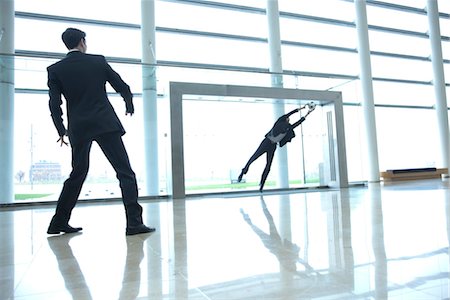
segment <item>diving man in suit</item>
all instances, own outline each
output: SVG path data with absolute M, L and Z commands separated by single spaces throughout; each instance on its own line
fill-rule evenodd
M 307 119 L 306 118 L 315 108 L 315 104 L 312 102 L 294 110 L 278 118 L 278 119 L 274 124 L 272 128 L 265 136 L 263 140 L 255 152 L 250 158 L 238 177 L 238 182 L 242 182 L 242 177 L 247 173 L 251 164 L 262 155 L 266 152 L 266 165 L 262 174 L 259 186 L 259 191 L 262 192 L 265 182 L 270 171 L 275 152 L 277 148 L 277 143 L 281 148 L 288 142 L 290 142 L 295 136 L 294 129 Z M 308 111 L 305 116 L 301 117 L 300 120 L 292 124 L 289 123 L 289 119 L 292 114 L 298 112 L 308 106 Z
M 88 173 L 90 149 L 93 141 L 97 143 L 116 172 L 120 185 L 126 218 L 126 235 L 130 235 L 151 232 L 156 229 L 145 226 L 142 219 L 142 208 L 138 201 L 138 188 L 135 174 L 131 167 L 128 155 L 122 140 L 125 131 L 107 96 L 105 85 L 107 82 L 121 95 L 125 102 L 126 114 L 132 116 L 134 112 L 134 108 L 130 88 L 107 62 L 104 56 L 87 54 L 86 35 L 83 31 L 75 28 L 68 28 L 62 35 L 62 39 L 69 51 L 65 58 L 48 67 L 49 106 L 52 119 L 58 133 L 60 146 L 68 145 L 64 136 L 68 136 L 72 150 L 72 170 L 69 177 L 65 182 L 57 203 L 56 210 L 48 228 L 47 234 L 70 233 L 81 231 L 82 227 L 72 227 L 68 224 L 72 211 L 76 204 L 83 184 Z M 66 101 L 68 127 L 66 131 L 62 116 L 62 94 Z

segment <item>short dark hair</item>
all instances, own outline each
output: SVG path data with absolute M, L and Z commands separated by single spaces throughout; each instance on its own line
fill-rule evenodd
M 85 38 L 86 34 L 82 31 L 78 29 L 74 28 L 67 28 L 62 34 L 62 39 L 64 43 L 69 50 L 77 47 L 77 46 L 81 40 Z

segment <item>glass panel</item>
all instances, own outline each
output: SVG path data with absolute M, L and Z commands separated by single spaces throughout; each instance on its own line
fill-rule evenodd
M 67 50 L 61 39 L 61 35 L 67 27 L 73 27 L 78 28 L 86 33 L 86 40 L 89 53 L 95 54 L 100 53 L 106 56 L 119 57 L 127 57 L 140 58 L 141 54 L 141 38 L 140 31 L 135 29 L 126 29 L 108 26 L 104 26 L 56 22 L 16 18 L 15 20 L 16 32 L 21 33 L 15 35 L 15 48 L 19 50 L 28 50 L 48 52 L 66 53 Z M 117 45 L 119 40 L 120 46 Z M 46 33 L 44 37 L 42 33 Z
M 357 75 L 359 72 L 359 63 L 357 53 L 350 53 L 318 49 L 289 46 L 282 46 L 283 60 L 283 66 L 285 70 L 300 70 L 308 72 L 331 73 L 349 75 Z
M 231 102 L 189 101 L 183 100 L 184 143 L 186 188 L 186 193 L 211 191 L 212 187 L 217 191 L 241 188 L 249 186 L 256 190 L 264 165 L 263 159 L 255 161 L 246 177 L 243 184 L 231 185 L 237 178 L 246 161 L 256 149 L 264 136 L 267 125 L 266 119 L 273 120 L 263 111 L 255 109 L 254 105 L 245 102 L 236 109 L 236 104 Z M 202 118 L 198 118 L 198 111 L 203 111 Z M 201 100 L 207 100 L 203 96 Z
M 289 159 L 288 161 L 290 178 L 301 178 L 297 186 L 307 185 L 312 186 L 323 185 L 327 184 L 324 181 L 325 175 L 324 150 L 325 152 L 324 141 L 327 138 L 323 126 L 325 126 L 325 115 L 320 106 L 317 106 L 314 112 L 312 112 L 302 124 L 295 130 L 296 138 L 292 140 L 292 142 L 287 144 Z M 296 121 L 298 119 L 293 117 L 291 123 Z M 296 186 L 294 181 L 291 185 L 292 187 Z
M 46 68 L 57 61 L 55 60 L 35 58 L 27 58 L 19 57 L 15 59 L 15 89 L 43 89 L 45 94 L 47 94 L 47 72 Z
M 16 11 L 55 15 L 100 20 L 119 22 L 140 23 L 140 1 L 109 0 L 106 5 L 104 1 L 81 0 L 66 0 L 62 3 L 58 0 L 41 0 L 37 1 L 21 0 L 14 0 L 15 9 Z
M 380 170 L 431 167 L 439 168 L 443 167 L 439 152 L 440 148 L 435 146 L 440 144 L 438 136 L 439 132 L 437 127 L 436 114 L 435 110 L 398 108 L 376 108 L 376 117 L 379 159 Z
M 420 61 L 408 59 L 401 59 L 388 57 L 376 56 L 375 55 L 371 57 L 372 74 L 374 78 L 376 77 L 393 79 L 410 80 L 414 80 L 421 81 L 430 82 L 432 78 L 432 67 L 430 61 Z
M 369 38 L 370 50 L 374 51 L 400 54 L 427 57 L 431 54 L 431 48 L 429 40 L 427 39 L 392 33 L 376 31 L 377 30 L 371 30 L 369 33 Z
M 183 29 L 239 35 L 257 37 L 267 37 L 267 19 L 265 15 L 231 10 L 186 4 L 160 1 L 156 1 L 156 26 L 161 27 L 179 28 Z M 243 3 L 239 3 L 241 6 Z M 248 5 L 249 3 L 243 4 Z
M 426 1 L 418 0 L 387 0 L 389 1 L 384 1 L 382 2 L 391 3 L 397 5 L 399 5 L 423 9 L 426 3 L 424 2 Z
M 364 161 L 366 158 L 366 150 L 364 147 L 365 136 L 364 127 L 364 121 L 361 106 L 344 106 L 344 114 L 345 136 L 347 159 L 347 169 L 349 182 L 356 182 L 366 180 L 367 176 L 365 172 L 367 171 L 365 167 L 367 165 Z
M 442 36 L 450 37 L 450 20 L 448 17 L 445 19 L 442 17 L 440 17 L 440 32 Z M 450 3 L 450 1 L 446 1 L 449 3 Z M 439 8 L 440 10 L 440 7 Z
M 345 1 L 328 0 L 314 1 L 301 1 L 283 0 L 279 0 L 279 10 L 282 11 L 297 13 L 299 14 L 315 16 L 352 22 L 354 19 L 354 9 L 353 4 Z
M 428 29 L 428 23 L 426 15 L 420 15 L 416 13 L 383 8 L 375 6 L 367 5 L 367 17 L 369 25 L 373 25 L 393 28 L 405 30 L 409 31 L 413 31 L 425 33 Z
M 358 100 L 355 94 L 357 92 L 357 88 L 354 83 L 355 79 L 345 79 L 329 78 L 327 77 L 323 78 L 311 76 L 284 76 L 284 87 L 287 88 L 308 89 L 312 90 L 333 91 L 338 91 L 343 93 L 344 102 L 357 102 Z
M 57 200 L 55 193 L 59 192 L 63 178 L 65 178 L 70 171 L 70 157 L 71 153 L 69 147 L 61 147 L 57 144 L 58 134 L 52 122 L 48 106 L 48 95 L 39 95 L 15 94 L 14 155 L 14 173 L 16 182 L 15 187 L 16 199 L 20 200 L 29 198 L 41 201 L 44 200 Z
M 187 62 L 204 63 L 237 66 L 251 67 L 268 68 L 269 64 L 269 53 L 266 43 L 243 41 L 196 36 L 183 35 L 168 33 L 157 33 L 158 46 L 157 54 L 158 60 L 163 60 Z
M 264 8 L 266 7 L 266 3 L 265 1 L 257 0 L 247 0 L 243 1 L 241 0 L 227 0 L 225 1 L 215 1 L 213 2 L 220 3 L 231 4 L 240 6 L 249 7 Z
M 357 35 L 355 29 L 350 27 L 336 26 L 326 24 L 300 20 L 296 20 L 287 18 L 280 18 L 281 38 L 283 40 L 294 41 L 317 44 L 335 46 L 349 48 L 355 48 L 357 44 L 356 39 Z M 333 31 L 333 35 L 329 33 Z
M 376 118 L 379 162 L 380 170 L 411 168 L 434 167 L 442 167 L 439 150 L 439 141 L 435 111 L 426 109 L 390 108 L 376 107 Z M 365 140 L 364 124 L 361 107 L 345 107 L 345 128 L 347 157 L 349 180 L 351 182 L 366 180 L 365 168 L 367 159 Z
M 442 51 L 443 57 L 444 59 L 450 61 L 450 41 L 442 41 L 441 43 L 442 47 Z M 444 62 L 444 67 L 445 66 L 450 64 L 449 62 L 445 63 Z M 450 23 L 449 26 L 450 28 Z
M 434 87 L 431 84 L 427 85 L 392 82 L 388 82 L 375 80 L 373 81 L 374 101 L 376 105 L 389 105 L 422 106 L 430 107 L 435 105 Z M 361 97 L 361 84 L 359 80 L 353 80 L 355 81 L 350 81 L 343 85 L 338 87 L 333 91 L 341 91 L 343 96 L 344 103 L 353 103 L 360 104 L 363 100 Z
M 338 91 L 342 92 L 343 102 L 346 103 L 359 103 L 361 102 L 360 95 L 360 81 L 356 79 L 351 79 L 353 80 L 346 80 L 340 85 L 339 85 L 334 88 L 330 89 L 332 91 Z
M 409 84 L 388 82 L 378 81 L 373 82 L 374 94 L 374 100 L 376 104 L 399 105 L 424 106 L 430 107 L 435 105 L 435 100 L 434 89 L 432 85 Z
M 450 2 L 446 0 L 438 0 L 438 5 L 439 11 L 445 13 L 450 14 Z M 414 0 L 410 0 L 412 1 Z
M 270 86 L 271 82 L 271 78 L 269 74 L 263 73 L 257 73 L 233 71 L 227 71 L 207 69 L 189 68 L 165 67 L 158 67 L 157 76 L 160 89 L 157 90 L 161 93 L 168 95 L 169 91 L 169 81 L 180 82 L 187 82 L 210 83 L 224 84 L 247 85 L 266 86 Z
M 15 94 L 15 152 L 14 171 L 16 183 L 15 188 L 16 198 L 28 200 L 45 195 L 45 198 L 39 198 L 33 200 L 57 200 L 63 182 L 68 176 L 71 170 L 71 154 L 70 147 L 61 147 L 56 143 L 58 136 L 51 119 L 48 107 L 48 96 L 36 94 Z M 113 95 L 109 98 L 127 132 L 123 137 L 130 158 L 131 164 L 137 176 L 140 196 L 148 196 L 146 189 L 145 155 L 143 141 L 144 134 L 142 100 L 139 96 L 134 98 L 135 112 L 132 118 L 126 117 L 124 113 L 125 107 L 121 97 Z M 121 193 L 115 172 L 97 145 L 95 142 L 91 151 L 90 169 L 88 177 L 80 195 L 80 199 L 116 198 L 121 197 Z M 165 118 L 160 117 L 158 127 L 160 131 L 159 137 L 160 185 L 162 194 L 166 194 L 166 169 L 168 157 L 167 135 L 168 127 Z M 161 101 L 158 108 L 161 116 L 167 115 L 167 105 Z M 65 104 L 61 107 L 65 110 Z

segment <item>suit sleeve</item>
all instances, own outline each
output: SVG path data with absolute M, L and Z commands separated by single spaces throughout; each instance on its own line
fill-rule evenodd
M 294 129 L 298 126 L 305 121 L 306 118 L 303 115 L 298 121 L 291 125 L 290 125 L 286 135 L 279 143 L 280 147 L 283 147 L 286 143 L 291 142 L 291 141 L 295 136 L 295 134 Z M 292 112 L 291 113 L 292 115 Z
M 299 109 L 295 109 L 290 112 L 284 115 L 283 117 L 286 118 L 290 117 L 291 115 L 299 111 Z
M 130 89 L 129 85 L 125 83 L 118 73 L 113 70 L 111 66 L 107 63 L 106 59 L 103 57 L 104 62 L 105 64 L 107 75 L 107 79 L 108 81 L 114 89 L 114 90 L 120 94 L 126 103 L 126 107 L 132 106 L 132 98 L 133 96 Z
M 58 132 L 58 136 L 62 136 L 66 134 L 66 129 L 64 125 L 62 117 L 63 113 L 61 108 L 62 102 L 61 94 L 62 94 L 61 88 L 61 84 L 52 70 L 48 67 L 48 76 L 49 98 L 49 107 L 51 114 L 52 119 L 55 126 Z
M 292 123 L 292 127 L 290 128 L 294 129 L 298 126 L 303 122 L 305 121 L 305 117 L 301 117 L 301 119 L 293 124 Z

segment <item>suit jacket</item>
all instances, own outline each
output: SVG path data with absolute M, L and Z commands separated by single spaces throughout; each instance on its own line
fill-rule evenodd
M 132 101 L 132 94 L 129 87 L 107 62 L 104 56 L 87 54 L 77 51 L 68 52 L 67 57 L 48 67 L 49 107 L 54 124 L 60 136 L 67 134 L 72 144 L 109 132 L 119 132 L 123 135 L 125 131 L 107 96 L 106 89 L 106 82 L 109 82 L 116 92 L 120 93 L 125 101 L 127 112 L 134 112 Z M 61 108 L 62 102 L 61 94 L 66 100 L 67 122 L 68 126 L 67 131 L 64 125 L 62 116 L 63 112 Z
M 285 134 L 284 136 L 279 142 L 280 147 L 284 146 L 287 142 L 289 142 L 295 137 L 295 133 L 293 129 L 294 129 L 299 125 L 306 119 L 303 117 L 298 121 L 291 125 L 287 120 L 287 118 L 291 116 L 293 114 L 299 111 L 298 109 L 295 109 L 290 112 L 280 117 L 275 123 L 272 128 L 265 136 L 267 138 L 269 135 L 276 136 L 280 134 Z

